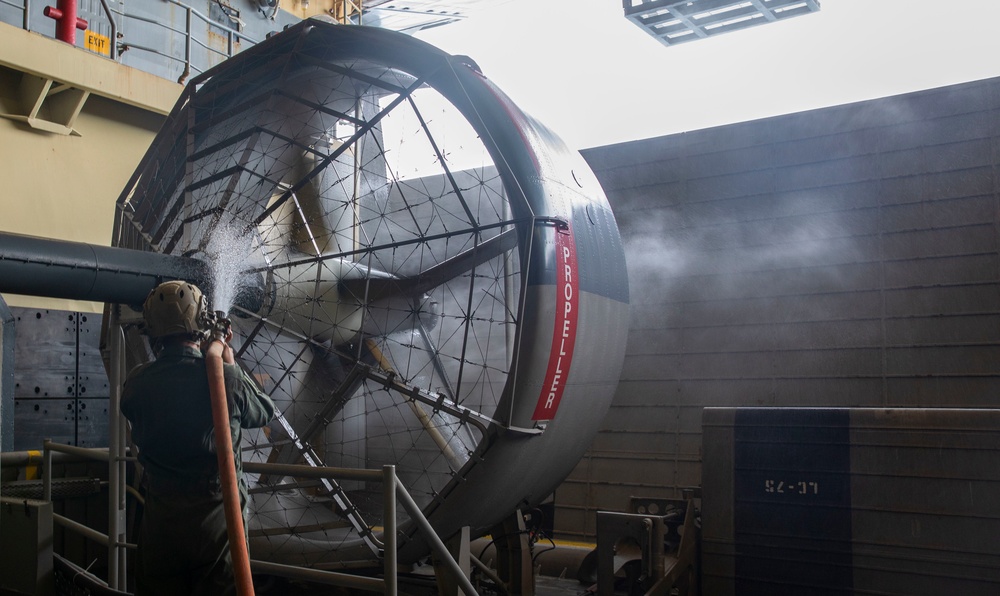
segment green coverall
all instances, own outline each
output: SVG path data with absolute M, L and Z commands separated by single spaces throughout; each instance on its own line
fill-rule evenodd
M 136 596 L 165 595 L 213 595 L 235 593 L 234 580 L 215 450 L 211 407 L 205 360 L 197 348 L 169 342 L 154 361 L 136 368 L 126 379 L 120 409 L 131 424 L 133 442 L 139 447 L 138 458 L 144 467 L 146 483 L 145 507 L 140 525 L 136 566 Z M 224 367 L 234 453 L 242 503 L 246 503 L 246 484 L 242 474 L 240 451 L 242 429 L 265 426 L 274 415 L 274 403 L 242 369 L 226 363 Z

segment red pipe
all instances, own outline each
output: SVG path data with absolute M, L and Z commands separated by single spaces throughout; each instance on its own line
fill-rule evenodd
M 77 4 L 76 0 L 57 0 L 57 9 L 50 6 L 45 7 L 43 12 L 45 16 L 56 20 L 56 38 L 72 45 L 75 45 L 76 39 L 76 29 L 86 30 L 88 26 L 88 22 L 84 19 L 77 16 Z
M 227 529 L 238 596 L 254 596 L 248 549 L 245 538 L 244 522 L 240 500 L 230 426 L 223 366 L 223 353 L 226 346 L 222 340 L 213 338 L 208 347 L 205 356 L 212 406 L 214 432 Z

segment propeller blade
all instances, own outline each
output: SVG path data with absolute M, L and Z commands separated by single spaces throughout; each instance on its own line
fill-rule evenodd
M 517 246 L 517 230 L 512 228 L 501 233 L 429 268 L 415 275 L 402 278 L 375 276 L 360 278 L 343 279 L 339 282 L 343 290 L 358 299 L 364 299 L 369 303 L 395 297 L 416 297 L 482 264 L 511 250 Z

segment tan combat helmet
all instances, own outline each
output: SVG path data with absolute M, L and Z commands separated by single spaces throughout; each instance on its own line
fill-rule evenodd
M 207 301 L 199 288 L 191 283 L 180 281 L 169 281 L 161 284 L 151 291 L 143 304 L 143 316 L 145 323 L 145 331 L 151 338 L 157 339 L 180 334 L 196 336 L 204 330 L 204 314 L 207 310 Z

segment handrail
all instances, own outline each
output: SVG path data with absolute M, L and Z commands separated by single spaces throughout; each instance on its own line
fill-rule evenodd
M 119 26 L 116 17 L 143 22 L 166 29 L 170 32 L 185 36 L 185 55 L 183 59 L 169 55 L 166 51 L 127 42 L 124 47 L 149 52 L 184 64 L 184 71 L 181 77 L 181 82 L 189 76 L 193 70 L 199 73 L 204 72 L 209 65 L 196 65 L 192 63 L 192 49 L 195 44 L 212 53 L 225 58 L 233 57 L 235 48 L 235 39 L 237 38 L 255 46 L 259 41 L 234 28 L 214 20 L 197 9 L 179 0 L 166 0 L 166 3 L 176 5 L 186 11 L 185 26 L 183 30 L 171 27 L 167 23 L 139 15 L 117 10 L 106 0 L 100 0 L 102 11 L 110 26 L 110 59 L 117 62 L 122 58 L 119 49 Z M 196 38 L 193 28 L 194 16 L 203 24 L 222 31 L 227 36 L 227 46 L 224 51 L 210 46 Z M 0 4 L 7 5 L 22 12 L 22 29 L 32 31 L 31 15 L 32 9 L 32 0 L 23 0 L 19 3 L 8 0 L 0 0 Z M 51 34 L 46 31 L 36 31 L 47 35 Z
M 125 341 L 124 330 L 119 323 L 120 306 L 116 305 L 111 308 L 108 330 L 110 337 L 110 377 L 111 387 L 108 412 L 109 422 L 108 475 L 109 479 L 108 502 L 108 584 L 114 589 L 125 587 L 127 578 L 125 551 L 119 546 L 126 543 L 126 488 L 129 488 L 126 479 L 126 437 L 124 417 L 120 410 L 121 395 L 125 377 Z
M 172 32 L 185 35 L 184 59 L 181 59 L 152 48 L 131 43 L 126 44 L 128 48 L 132 48 L 150 52 L 177 62 L 182 62 L 184 66 L 183 72 L 178 79 L 178 83 L 184 83 L 194 70 L 200 73 L 206 70 L 192 63 L 193 45 L 195 44 L 208 51 L 227 58 L 232 56 L 234 52 L 234 37 L 238 37 L 252 45 L 256 45 L 258 41 L 237 30 L 213 20 L 198 10 L 178 0 L 165 0 L 170 4 L 175 5 L 185 10 L 185 26 L 184 30 L 177 29 L 150 18 L 121 12 L 114 13 L 126 18 L 159 26 Z M 225 52 L 207 45 L 193 36 L 193 21 L 192 17 L 196 17 L 205 24 L 223 31 L 227 38 L 227 47 Z
M 206 16 L 196 9 L 178 0 L 167 0 L 167 2 L 178 6 L 190 11 L 194 15 L 198 17 L 203 22 L 212 26 L 223 30 L 232 35 L 236 35 L 249 41 L 254 45 L 260 42 L 246 36 L 241 32 L 215 21 Z
M 37 466 L 42 463 L 42 452 L 35 450 L 25 450 L 23 451 L 12 451 L 0 453 L 0 467 L 16 467 Z M 57 452 L 53 457 L 54 463 L 77 463 L 97 459 L 90 454 L 100 451 L 106 451 L 108 448 L 91 448 L 86 454 L 82 455 Z M 137 458 L 130 456 L 126 456 L 125 461 L 136 461 Z
M 95 448 L 85 448 L 53 442 L 47 438 L 43 442 L 43 501 L 52 502 L 52 480 L 53 454 L 57 452 L 81 459 L 107 462 L 114 467 L 115 462 L 109 449 Z M 117 531 L 109 531 L 110 536 L 60 514 L 53 513 L 53 521 L 65 528 L 73 531 L 101 545 L 109 548 L 113 562 L 119 558 L 114 555 L 122 548 L 135 549 L 136 545 L 124 541 L 123 537 L 116 538 Z M 109 568 L 109 582 L 95 577 L 95 580 L 112 589 L 117 589 L 120 584 L 117 565 L 111 564 Z M 113 502 L 117 487 L 114 482 L 109 482 L 109 500 Z M 112 519 L 109 523 L 109 529 L 113 529 L 115 525 Z
M 103 9 L 110 24 L 110 34 L 109 50 L 111 59 L 117 61 L 118 56 L 117 45 L 117 24 L 114 19 L 110 6 L 106 0 L 100 0 Z
M 110 59 L 117 61 L 118 57 L 117 44 L 117 24 L 114 19 L 114 13 L 107 0 L 100 0 L 103 11 L 110 25 Z M 1 3 L 22 11 L 22 30 L 31 31 L 31 0 L 23 0 L 20 5 L 14 3 L 7 0 L 0 0 Z
M 25 30 L 29 30 L 30 20 L 30 9 L 29 4 L 30 0 L 22 0 L 19 5 L 7 0 L 0 0 L 0 4 L 4 4 L 22 12 L 22 28 Z
M 401 503 L 413 522 L 424 535 L 431 549 L 452 575 L 465 596 L 479 596 L 474 587 L 410 494 L 397 478 L 394 465 L 385 465 L 381 470 L 342 468 L 256 462 L 243 462 L 243 468 L 246 473 L 280 475 L 310 478 L 327 478 L 335 476 L 346 480 L 383 481 L 383 528 L 383 580 L 377 580 L 344 574 L 255 560 L 251 562 L 254 569 L 276 575 L 371 591 L 383 592 L 389 596 L 397 596 L 398 588 L 396 546 L 397 527 L 396 516 L 397 501 Z M 109 450 L 85 448 L 56 443 L 47 438 L 43 442 L 43 500 L 52 502 L 52 470 L 53 454 L 57 452 L 100 461 L 114 462 Z M 63 516 L 54 515 L 54 521 L 110 548 L 135 548 L 133 544 L 119 542 L 111 537 Z M 119 577 L 111 577 L 106 585 L 118 584 Z M 109 497 L 117 493 L 117 487 L 110 486 Z

